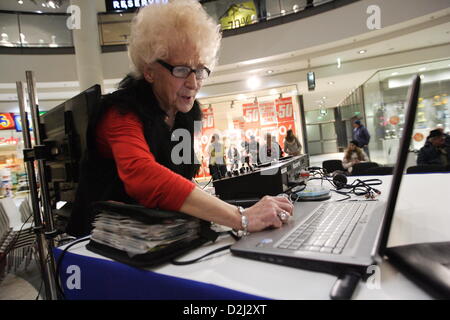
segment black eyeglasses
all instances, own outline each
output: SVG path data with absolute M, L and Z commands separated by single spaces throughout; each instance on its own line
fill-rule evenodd
M 187 66 L 173 66 L 159 59 L 155 61 L 157 62 L 171 72 L 171 73 L 174 77 L 186 79 L 193 71 L 195 74 L 195 76 L 197 80 L 203 80 L 207 78 L 210 74 L 211 71 L 206 67 L 202 67 L 197 69 L 193 69 Z

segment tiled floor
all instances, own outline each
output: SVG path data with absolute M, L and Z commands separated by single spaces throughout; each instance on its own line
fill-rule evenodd
M 38 291 L 41 284 L 41 280 L 38 266 L 35 262 L 31 262 L 27 270 L 18 270 L 15 274 L 11 273 L 6 274 L 3 280 L 0 281 L 0 300 L 35 300 L 38 294 Z

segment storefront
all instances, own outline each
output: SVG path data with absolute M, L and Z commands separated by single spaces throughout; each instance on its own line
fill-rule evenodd
M 23 160 L 23 148 L 22 135 L 20 123 L 20 116 L 10 113 L 2 113 L 0 116 L 0 178 L 0 198 L 5 197 L 13 196 L 20 193 L 27 192 L 28 188 L 28 181 Z
M 218 134 L 220 141 L 225 147 L 225 155 L 227 167 L 231 167 L 232 160 L 228 153 L 231 147 L 236 148 L 239 154 L 239 165 L 243 165 L 243 159 L 247 154 L 245 146 L 253 137 L 261 145 L 265 143 L 265 136 L 269 133 L 283 149 L 287 130 L 291 129 L 304 147 L 303 131 L 302 133 L 300 104 L 296 85 L 248 92 L 239 94 L 200 99 L 203 113 L 203 126 L 201 132 L 195 139 L 195 148 L 197 156 L 202 165 L 199 177 L 209 176 L 208 162 L 210 157 L 208 150 L 211 143 L 212 134 Z M 257 159 L 251 159 L 253 163 Z
M 450 130 L 450 106 L 449 102 L 450 86 L 450 59 L 379 71 L 363 85 L 364 99 L 365 123 L 372 137 L 369 146 L 372 161 L 384 164 L 393 164 L 396 160 L 398 145 L 402 134 L 408 89 L 414 75 L 420 74 L 422 81 L 417 114 L 414 129 L 411 150 L 417 151 L 424 145 L 426 138 L 431 130 L 442 127 L 446 133 Z

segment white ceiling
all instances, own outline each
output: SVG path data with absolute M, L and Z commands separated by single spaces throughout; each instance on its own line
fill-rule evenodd
M 278 85 L 296 84 L 300 93 L 304 96 L 306 110 L 319 108 L 318 101 L 325 97 L 324 106 L 328 108 L 336 106 L 355 88 L 359 86 L 378 70 L 393 67 L 389 60 L 391 56 L 410 53 L 420 49 L 450 44 L 450 8 L 445 10 L 379 30 L 370 32 L 354 38 L 346 39 L 299 51 L 283 53 L 283 55 L 268 57 L 217 67 L 212 75 L 204 85 L 204 96 L 210 96 L 207 91 L 218 91 L 209 89 L 215 86 L 232 88 L 231 83 L 236 82 L 240 84 L 236 94 L 249 91 L 242 79 L 252 76 L 259 76 L 262 80 L 261 88 L 271 88 L 277 84 L 276 78 L 282 78 L 287 75 L 297 74 L 295 81 L 280 83 Z M 316 71 L 316 89 L 312 92 L 307 92 L 306 77 L 306 71 Z M 352 66 L 359 63 L 360 65 L 367 64 L 367 68 L 362 67 L 357 70 L 352 70 Z M 341 68 L 337 69 L 337 58 L 342 59 Z M 421 57 L 420 62 L 430 60 L 430 57 Z M 359 54 L 359 50 L 366 50 L 365 54 Z M 399 61 L 398 66 L 407 63 Z M 331 81 L 335 82 L 333 85 L 327 84 Z M 269 75 L 266 71 L 274 71 Z M 446 56 L 450 58 L 450 51 Z

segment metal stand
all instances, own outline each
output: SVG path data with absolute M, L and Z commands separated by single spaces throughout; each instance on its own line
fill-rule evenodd
M 53 225 L 53 219 L 50 204 L 48 186 L 44 169 L 45 164 L 44 162 L 46 151 L 45 147 L 41 145 L 41 139 L 39 127 L 39 112 L 34 77 L 32 71 L 26 71 L 27 84 L 28 88 L 30 107 L 32 116 L 35 142 L 35 147 L 32 147 L 26 109 L 27 105 L 26 94 L 22 82 L 16 82 L 21 117 L 21 121 L 24 143 L 24 148 L 23 152 L 24 156 L 29 184 L 35 226 L 34 230 L 36 234 L 40 267 L 45 290 L 45 298 L 48 300 L 56 300 L 58 297 L 56 288 L 57 274 L 55 277 L 55 264 L 53 254 L 54 241 L 53 240 L 56 235 Z M 34 165 L 34 161 L 37 161 L 40 185 L 41 205 L 40 203 Z

